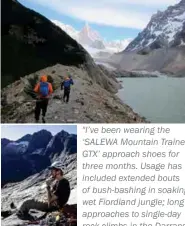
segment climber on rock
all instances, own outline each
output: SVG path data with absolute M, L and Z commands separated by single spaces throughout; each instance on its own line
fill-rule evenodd
M 39 121 L 41 111 L 42 109 L 42 122 L 45 123 L 45 117 L 47 110 L 48 103 L 49 101 L 49 97 L 53 91 L 53 89 L 51 83 L 47 82 L 47 77 L 48 76 L 45 75 L 41 76 L 40 82 L 36 84 L 35 89 L 34 87 L 34 92 L 38 93 L 38 97 L 36 102 L 35 113 L 35 119 L 37 124 Z
M 63 176 L 64 174 L 64 166 L 59 161 L 55 161 L 49 168 L 51 172 L 52 179 L 50 179 L 46 180 L 46 186 L 47 190 L 48 202 L 43 202 L 37 201 L 33 199 L 25 201 L 18 210 L 17 215 L 20 219 L 25 220 L 34 220 L 33 216 L 29 214 L 29 209 L 33 209 L 48 213 L 49 212 L 57 211 L 61 211 L 63 208 L 67 203 L 71 192 L 70 188 L 70 184 L 68 180 Z M 56 180 L 55 186 L 51 187 L 51 185 L 53 180 Z
M 71 76 L 67 77 L 67 75 L 64 79 L 64 80 L 61 84 L 61 90 L 65 89 L 64 90 L 63 101 L 67 103 L 69 102 L 70 93 L 71 85 L 75 84 L 74 83 L 73 80 Z

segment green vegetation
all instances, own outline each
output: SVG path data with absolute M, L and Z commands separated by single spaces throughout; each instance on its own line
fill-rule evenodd
M 26 94 L 30 96 L 34 99 L 38 98 L 37 97 L 37 95 L 34 91 L 34 88 L 38 81 L 39 80 L 39 76 L 36 74 L 34 74 L 34 76 L 28 79 L 28 84 L 25 86 L 24 91 Z

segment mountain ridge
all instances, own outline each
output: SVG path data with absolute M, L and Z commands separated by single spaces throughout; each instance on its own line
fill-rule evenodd
M 56 137 L 60 138 L 57 142 L 57 144 L 53 144 L 57 141 L 52 142 L 49 147 L 52 147 L 53 156 L 49 153 L 45 152 L 45 149 L 41 150 L 36 154 L 37 150 L 33 151 L 31 154 L 26 152 L 24 154 L 20 154 L 14 150 L 10 150 L 16 155 L 7 155 L 3 156 L 2 161 L 2 179 L 1 200 L 1 213 L 8 213 L 8 217 L 2 214 L 1 224 L 5 226 L 10 226 L 25 225 L 25 221 L 20 220 L 16 215 L 15 211 L 9 212 L 12 202 L 18 209 L 22 205 L 25 200 L 34 199 L 43 202 L 43 201 L 47 202 L 46 179 L 51 176 L 50 171 L 48 167 L 53 161 L 57 160 L 63 162 L 63 165 L 65 165 L 64 173 L 64 177 L 67 178 L 70 184 L 71 192 L 69 199 L 67 203 L 67 207 L 72 208 L 71 211 L 76 211 L 77 201 L 77 134 L 69 133 L 64 130 L 62 130 L 53 136 L 52 135 L 52 139 Z M 30 135 L 32 136 L 39 136 L 39 132 L 43 135 L 51 132 L 47 130 L 41 130 Z M 39 217 L 43 215 L 43 213 L 39 211 L 29 212 L 36 217 Z M 29 135 L 25 135 L 18 139 L 17 140 L 21 142 L 26 139 L 24 138 L 31 136 Z M 6 142 L 10 140 L 2 138 L 0 142 Z M 13 144 L 16 141 L 9 141 Z M 71 146 L 73 147 L 73 151 L 70 150 Z M 43 139 L 40 139 L 40 143 L 42 143 Z M 73 214 L 68 217 L 72 218 Z M 28 173 L 27 169 L 31 169 Z M 30 142 L 34 142 L 31 139 Z M 14 160 L 14 165 L 12 161 L 12 160 Z M 6 181 L 3 179 L 6 178 Z
M 139 34 L 128 46 L 123 52 L 141 51 L 143 49 L 147 48 L 152 50 L 161 48 L 165 48 L 174 47 L 182 44 L 185 45 L 185 37 L 181 36 L 180 40 L 177 41 L 177 36 L 182 32 L 184 32 L 185 22 L 185 1 L 181 0 L 179 3 L 174 5 L 175 6 L 170 6 L 164 11 L 159 11 L 155 14 L 152 16 L 150 21 L 144 30 L 141 32 Z
M 67 33 L 74 39 L 79 43 L 93 56 L 95 55 L 91 49 L 92 48 L 96 49 L 97 52 L 101 50 L 105 52 L 112 53 L 113 55 L 113 53 L 122 51 L 129 43 L 132 39 L 130 38 L 121 40 L 117 40 L 107 41 L 101 37 L 101 35 L 96 31 L 91 28 L 87 22 L 86 23 L 84 27 L 79 31 L 70 25 L 67 25 L 57 20 L 51 20 L 52 22 L 58 26 Z
M 50 66 L 60 63 L 64 65 L 75 66 L 93 64 L 93 60 L 84 48 L 67 34 L 67 33 L 54 24 L 48 19 L 42 15 L 22 5 L 16 0 L 2 0 L 2 18 L 1 22 L 2 30 L 1 36 L 2 44 L 2 88 L 3 88 L 15 81 L 26 75 Z
M 107 58 L 107 63 L 111 64 L 115 67 L 120 70 L 131 71 L 139 71 L 158 72 L 166 74 L 167 76 L 180 77 L 185 77 L 185 15 L 185 1 L 181 0 L 179 3 L 173 6 L 169 6 L 164 12 L 159 11 L 154 15 L 152 17 L 150 21 L 146 27 L 128 46 L 125 50 L 117 54 L 115 54 L 108 59 Z
M 28 177 L 35 173 L 38 173 L 47 167 L 52 162 L 56 159 L 61 159 L 61 161 L 65 161 L 66 156 L 70 156 L 71 154 L 75 154 L 77 151 L 77 136 L 74 134 L 70 134 L 63 130 L 52 137 L 51 132 L 44 130 L 40 130 L 40 131 L 33 133 L 32 137 L 26 145 L 22 143 L 22 139 L 28 135 L 26 135 L 17 140 L 20 142 L 14 141 L 9 141 L 7 144 L 2 146 L 2 151 L 1 155 L 3 155 L 2 162 L 2 183 L 3 185 L 9 182 L 16 182 L 21 181 L 27 177 Z M 6 139 L 2 138 L 1 142 L 5 140 Z M 53 139 L 52 143 L 49 142 Z M 48 134 L 48 138 L 45 138 Z

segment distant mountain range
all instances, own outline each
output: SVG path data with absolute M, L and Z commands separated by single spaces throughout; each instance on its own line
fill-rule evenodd
M 47 196 L 45 185 L 46 179 L 50 176 L 50 172 L 47 167 L 55 160 L 61 160 L 65 166 L 64 177 L 68 179 L 71 187 L 71 194 L 68 201 L 68 205 L 73 204 L 70 208 L 77 204 L 77 136 L 74 134 L 70 134 L 63 130 L 54 136 L 48 130 L 40 130 L 32 135 L 28 134 L 15 141 L 5 139 L 1 139 L 1 148 L 2 174 L 1 180 L 2 184 L 1 195 L 1 211 L 5 211 L 10 210 L 10 206 L 12 202 L 18 207 L 26 200 L 33 199 L 33 198 L 41 201 L 45 200 Z M 2 225 L 10 226 L 25 225 L 25 222 L 17 218 L 15 213 L 6 218 L 2 219 Z M 42 213 L 37 212 L 32 215 L 39 217 Z
M 169 7 L 163 12 L 159 11 L 154 15 L 152 17 L 146 28 L 129 44 L 125 50 L 120 53 L 112 55 L 107 62 L 113 64 L 117 68 L 122 70 L 133 71 L 137 70 L 138 71 L 157 71 L 169 74 L 173 76 L 184 77 L 185 75 L 185 0 L 181 0 L 178 4 Z
M 76 29 L 69 25 L 67 25 L 61 22 L 56 20 L 52 20 L 52 22 L 58 26 L 74 39 L 79 43 L 94 57 L 104 55 L 108 56 L 114 53 L 117 53 L 123 51 L 128 45 L 132 40 L 133 39 L 106 41 L 101 37 L 99 33 L 91 28 L 87 22 L 80 32 L 76 30 Z
M 32 135 L 28 134 L 16 141 L 11 141 L 7 139 L 1 139 L 1 143 L 2 151 L 1 149 L 2 163 L 2 185 L 11 182 L 15 182 L 20 181 L 28 177 L 45 169 L 55 160 L 60 160 L 67 165 L 68 163 L 67 159 L 71 157 L 69 156 L 77 153 L 77 136 L 73 134 L 70 134 L 64 131 L 62 131 L 54 136 L 50 132 L 46 130 L 42 130 L 37 132 Z

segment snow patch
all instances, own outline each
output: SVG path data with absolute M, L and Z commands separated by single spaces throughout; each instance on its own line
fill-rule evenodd
M 145 46 L 147 46 L 151 45 L 154 41 L 154 39 L 150 39 L 149 41 L 148 39 L 148 44 Z
M 177 19 L 181 20 L 185 20 L 185 12 L 180 15 L 175 17 Z
M 29 144 L 29 142 L 27 141 L 22 141 L 18 143 L 26 146 L 30 145 Z
M 182 39 L 181 42 L 180 46 L 185 46 L 185 43 Z
M 132 72 L 141 74 L 146 75 L 151 74 L 149 75 L 153 75 L 159 77 L 167 77 L 167 75 L 158 71 L 152 71 L 154 72 L 149 71 L 151 72 L 143 70 L 142 71 L 138 70 L 133 70 Z
M 99 33 L 91 28 L 87 22 L 86 24 L 81 31 L 79 31 L 75 30 L 72 26 L 63 24 L 62 22 L 55 20 L 51 20 L 52 22 L 58 26 L 63 30 L 70 36 L 83 46 L 86 50 L 92 57 L 96 57 L 96 55 L 103 51 L 103 52 L 111 54 L 117 53 L 123 51 L 129 44 L 132 40 L 133 39 L 129 38 L 124 40 L 119 40 L 107 41 L 101 37 Z
M 162 40 L 161 45 L 164 40 L 164 46 L 171 46 L 171 43 L 174 43 L 177 36 L 175 36 L 183 30 L 183 25 L 185 22 L 185 10 L 183 1 L 180 1 L 180 3 L 170 7 L 165 11 L 163 12 L 159 12 L 152 16 L 151 20 L 148 25 L 139 35 L 135 40 L 128 45 L 127 51 L 133 51 L 141 49 L 151 45 L 156 39 Z M 143 46 L 143 43 L 147 43 L 145 44 Z

